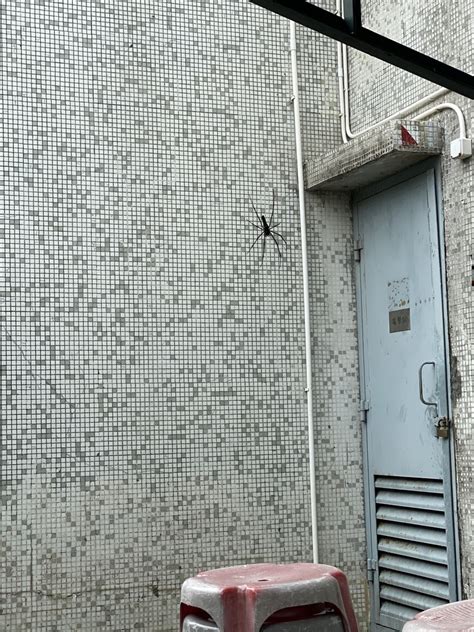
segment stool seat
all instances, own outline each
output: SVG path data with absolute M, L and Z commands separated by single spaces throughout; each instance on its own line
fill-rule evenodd
M 406 623 L 402 632 L 474 632 L 474 599 L 451 603 L 433 608 L 420 613 L 411 621 Z
M 358 628 L 351 601 L 346 577 L 343 572 L 332 566 L 305 563 L 292 564 L 260 564 L 239 566 L 206 571 L 184 582 L 181 594 L 181 631 L 186 617 L 192 615 L 210 618 L 220 632 L 259 632 L 264 624 L 270 631 L 272 625 L 294 620 L 307 620 L 314 617 L 336 614 L 342 623 L 340 629 L 346 632 L 357 632 Z
M 283 623 L 270 624 L 264 627 L 263 632 L 343 632 L 344 628 L 339 616 L 335 614 L 327 614 L 304 620 L 290 621 Z M 201 619 L 193 615 L 190 615 L 184 618 L 183 632 L 220 632 L 215 624 Z

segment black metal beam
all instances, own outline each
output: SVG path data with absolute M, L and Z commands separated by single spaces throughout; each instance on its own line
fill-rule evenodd
M 356 33 L 359 32 L 362 26 L 361 9 L 361 5 L 360 0 L 343 0 L 343 12 L 344 20 L 352 33 Z
M 309 28 L 382 60 L 474 100 L 474 77 L 462 71 L 361 26 L 357 26 L 357 21 L 360 17 L 360 0 L 344 0 L 350 12 L 349 16 L 350 24 L 343 18 L 303 0 L 250 0 L 254 3 Z

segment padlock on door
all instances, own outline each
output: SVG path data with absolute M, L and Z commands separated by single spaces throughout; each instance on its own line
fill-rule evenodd
M 450 421 L 447 417 L 443 417 L 438 420 L 438 421 L 436 425 L 436 437 L 439 438 L 445 438 L 443 439 L 449 438 L 450 425 Z

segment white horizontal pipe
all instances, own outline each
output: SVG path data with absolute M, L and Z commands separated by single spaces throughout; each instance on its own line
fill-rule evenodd
M 412 118 L 413 121 L 418 121 L 423 120 L 432 116 L 444 110 L 450 109 L 455 112 L 458 118 L 460 133 L 460 138 L 465 139 L 466 137 L 466 125 L 464 115 L 461 109 L 458 105 L 451 103 L 446 102 L 437 105 L 427 110 Z
M 380 125 L 395 119 L 402 119 L 450 92 L 447 88 L 441 88 L 420 99 L 406 107 L 375 123 L 355 133 L 351 131 L 350 122 L 349 83 L 347 53 L 347 46 L 337 41 L 338 76 L 340 111 L 342 138 L 344 143 L 374 129 Z M 415 121 L 423 120 L 432 116 L 446 109 L 451 109 L 457 114 L 459 123 L 460 133 L 460 138 L 466 138 L 466 128 L 465 119 L 462 111 L 457 105 L 446 102 L 433 107 L 412 118 Z M 342 7 L 341 0 L 336 0 L 337 12 L 340 16 L 342 12 Z

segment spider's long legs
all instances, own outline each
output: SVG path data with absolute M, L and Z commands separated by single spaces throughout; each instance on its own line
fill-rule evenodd
M 259 226 L 249 220 L 247 220 L 251 225 L 259 230 L 262 230 L 262 226 L 260 224 Z
M 259 216 L 255 206 L 252 199 L 250 197 L 250 200 L 251 204 L 256 216 L 257 216 L 258 221 L 261 228 L 262 221 L 261 223 L 261 218 Z
M 261 264 L 259 265 L 263 265 L 264 258 L 266 245 L 266 239 L 265 234 L 263 239 L 262 246 L 262 253 Z
M 276 190 L 272 189 L 272 210 L 269 226 L 271 226 L 273 220 L 275 204 L 275 191 Z
M 254 241 L 248 252 L 250 252 L 257 242 L 263 235 L 265 233 L 261 232 Z
M 276 231 L 273 231 L 274 234 L 281 238 L 284 243 L 286 247 L 287 249 L 288 247 L 287 243 L 285 239 L 281 234 Z
M 277 241 L 272 233 L 270 233 L 270 235 L 272 239 L 276 245 L 278 252 L 280 258 L 282 258 L 282 255 L 280 250 L 279 245 Z
M 282 222 L 273 223 L 275 207 L 275 191 L 273 188 L 272 193 L 272 207 L 270 220 L 268 223 L 263 215 L 259 216 L 253 200 L 249 198 L 253 210 L 257 218 L 258 223 L 257 224 L 249 220 L 247 220 L 253 227 L 260 231 L 261 231 L 255 239 L 248 251 L 249 253 L 254 247 L 259 239 L 263 237 L 261 259 L 260 265 L 263 265 L 266 248 L 266 241 L 267 237 L 271 237 L 277 249 L 281 266 L 282 254 L 278 241 L 275 236 L 281 239 L 287 249 L 288 245 L 286 239 L 274 229 L 279 226 Z

